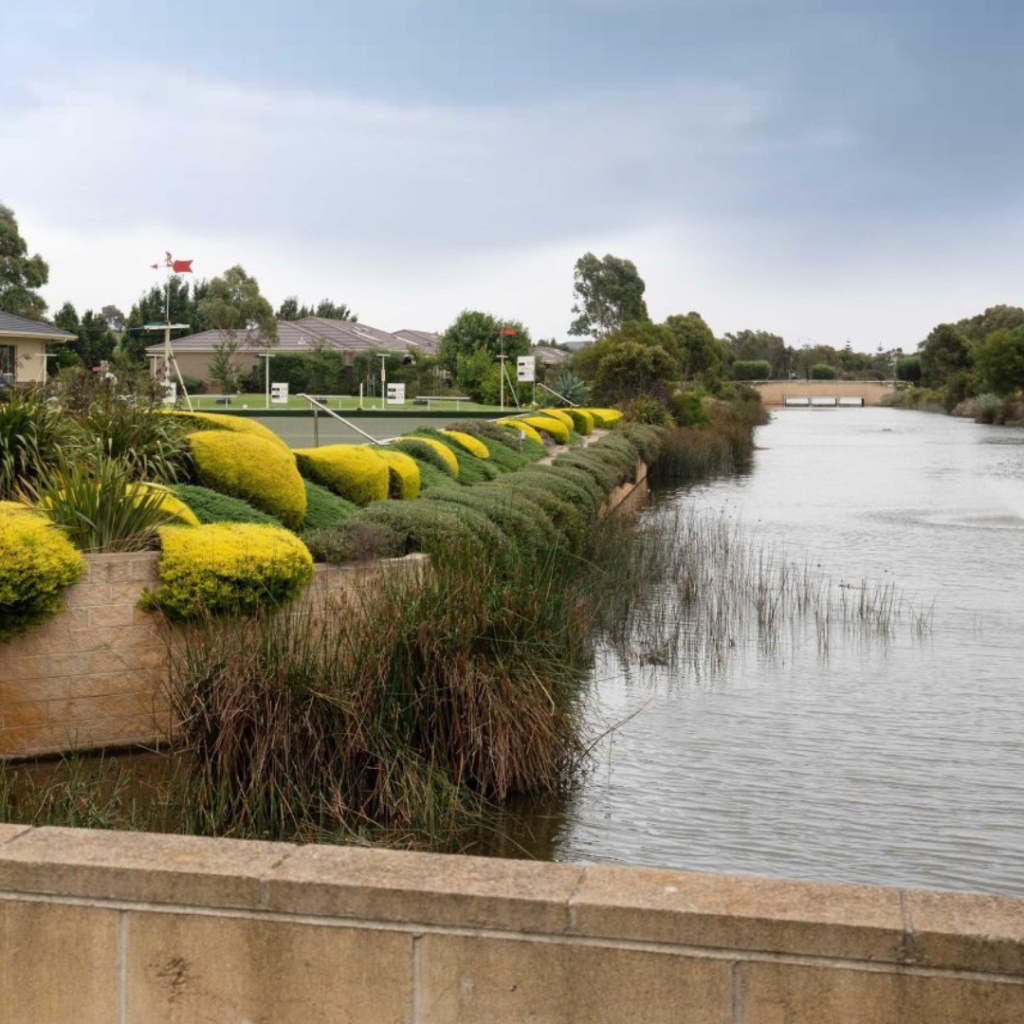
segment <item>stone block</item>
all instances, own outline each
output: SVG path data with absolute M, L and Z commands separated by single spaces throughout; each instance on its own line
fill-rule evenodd
M 466 1024 L 535 1021 L 550 1024 L 617 1024 L 628 1021 L 649 1024 L 729 1024 L 731 1020 L 731 964 L 726 961 L 691 959 L 673 954 L 609 948 L 575 943 L 486 938 L 463 935 L 427 934 L 420 939 L 420 976 L 418 1000 L 422 1024 Z
M 27 675 L 8 681 L 0 678 L 0 708 L 22 702 L 34 702 L 40 700 L 60 699 L 68 695 L 68 681 L 64 678 L 49 678 L 39 675 Z M 0 666 L 0 675 L 4 671 Z
M 49 722 L 49 701 L 42 701 L 28 702 L 2 706 L 2 720 L 4 729 L 9 729 L 45 725 Z
M 42 827 L 20 837 L 17 842 L 0 846 L 0 888 L 12 892 L 50 894 L 67 896 L 221 908 L 257 908 L 261 902 L 261 880 L 297 848 L 289 844 L 136 833 L 125 833 Z
M 103 1022 L 119 1020 L 119 912 L 86 906 L 0 901 L 0 1018 L 7 1024 L 40 1024 L 44 1022 Z M 10 842 L 0 849 L 16 847 Z
M 909 930 L 909 949 L 914 962 L 933 967 L 1013 974 L 1024 977 L 1024 899 L 1008 896 L 920 891 L 905 892 L 905 906 Z
M 564 933 L 568 922 L 568 902 L 581 874 L 581 868 L 556 864 L 313 845 L 300 848 L 274 872 L 267 885 L 268 908 L 296 913 L 384 921 L 491 928 L 519 932 Z
M 844 885 L 833 885 L 762 878 L 601 866 L 588 868 L 582 885 L 573 900 L 576 927 L 581 935 L 743 950 L 899 962 L 903 952 L 903 921 L 898 890 Z
M 6 684 L 19 684 L 28 680 L 40 680 L 46 677 L 49 669 L 48 658 L 44 655 L 14 653 L 14 650 L 6 650 L 0 662 L 0 691 L 4 688 Z
M 89 609 L 109 603 L 109 585 L 105 583 L 96 583 L 90 580 L 90 582 L 77 584 L 69 588 L 64 598 L 63 607 L 67 609 Z
M 103 604 L 93 606 L 90 610 L 90 628 L 107 626 L 118 627 L 130 626 L 134 624 L 134 605 L 125 603 L 115 603 L 108 601 Z
M 1024 984 L 1014 983 L 886 971 L 866 971 L 850 968 L 814 967 L 791 964 L 762 962 L 743 964 L 738 982 L 739 1019 L 745 1024 L 813 1024 L 836 1021 L 845 1024 L 1020 1024 L 1024 1019 Z
M 306 1024 L 324 1020 L 337 1024 L 406 1024 L 411 1021 L 411 935 L 401 933 L 330 927 L 247 918 L 207 917 L 130 912 L 128 922 L 128 959 L 127 1016 L 129 1021 L 191 1024 L 196 1021 L 272 1021 L 276 1024 Z

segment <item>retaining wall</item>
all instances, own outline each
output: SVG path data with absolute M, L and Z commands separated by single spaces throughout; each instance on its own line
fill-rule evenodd
M 196 1021 L 357 1022 L 408 1024 L 528 1022 L 738 1024 L 1019 1024 L 1024 1018 L 1024 901 L 1016 898 L 829 885 L 615 867 L 592 867 L 355 849 L 0 825 L 0 1004 L 6 1024 L 67 1021 L 153 1024 Z

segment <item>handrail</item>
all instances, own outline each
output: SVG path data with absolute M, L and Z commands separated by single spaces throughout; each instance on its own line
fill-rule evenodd
M 550 393 L 562 401 L 566 403 L 569 407 L 578 408 L 579 404 L 572 401 L 546 385 L 541 382 L 536 382 L 536 386 Z
M 375 438 L 351 422 L 332 410 L 315 398 L 305 393 L 301 393 L 296 396 L 305 400 L 313 407 L 314 411 L 321 410 L 343 423 L 347 427 L 353 430 L 376 445 L 381 445 L 383 442 Z M 318 440 L 318 431 L 315 441 L 315 447 L 319 447 Z

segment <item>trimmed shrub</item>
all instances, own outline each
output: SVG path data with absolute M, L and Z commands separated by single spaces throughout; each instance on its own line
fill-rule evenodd
M 623 425 L 620 432 L 605 436 L 604 441 L 613 441 L 623 437 L 631 442 L 645 463 L 651 465 L 656 461 L 661 448 L 662 441 L 667 432 L 665 428 L 644 424 L 628 423 Z
M 621 410 L 606 408 L 588 408 L 586 411 L 590 413 L 594 420 L 596 427 L 604 429 L 613 429 L 619 424 L 623 417 Z
M 568 410 L 552 408 L 542 408 L 537 410 L 538 414 L 544 416 L 556 419 L 570 429 L 574 429 L 575 423 L 573 417 L 569 415 Z
M 632 476 L 632 466 L 624 470 L 616 458 L 609 458 L 608 454 L 589 450 L 585 451 L 567 453 L 557 456 L 551 464 L 560 469 L 570 467 L 578 469 L 592 477 L 605 496 Z
M 507 430 L 492 421 L 475 419 L 471 420 L 453 422 L 448 424 L 448 429 L 461 431 L 482 440 L 488 440 L 496 442 L 515 451 L 518 451 L 518 441 Z
M 489 458 L 485 461 L 470 454 L 456 442 L 439 431 L 428 428 L 419 428 L 412 436 L 434 441 L 444 446 L 454 458 L 458 466 L 458 482 L 465 486 L 473 486 L 497 478 L 501 471 L 491 464 Z
M 389 477 L 388 465 L 369 446 L 339 444 L 311 449 L 298 449 L 294 453 L 301 474 L 326 487 L 335 493 L 359 506 L 364 506 L 374 501 L 384 500 L 388 497 Z
M 200 523 L 233 522 L 256 523 L 280 526 L 280 522 L 272 516 L 256 508 L 242 499 L 222 494 L 209 488 L 196 485 L 181 484 L 172 486 L 170 490 L 190 508 Z
M 514 488 L 532 486 L 542 489 L 580 510 L 588 523 L 596 519 L 597 511 L 605 498 L 590 476 L 574 468 L 565 467 L 557 470 L 550 466 L 530 466 L 513 475 L 507 476 L 496 482 L 494 486 L 510 486 Z
M 409 455 L 417 465 L 420 476 L 420 496 L 438 488 L 451 489 L 460 487 L 459 482 L 451 477 L 448 472 L 437 468 L 436 464 L 419 458 L 415 455 Z
M 346 530 L 354 528 L 360 523 L 376 523 L 389 527 L 404 539 L 404 552 L 424 551 L 434 559 L 443 561 L 454 551 L 470 548 L 505 565 L 514 555 L 514 547 L 510 539 L 483 515 L 471 508 L 432 501 L 421 500 L 414 502 L 380 502 L 363 509 L 359 516 L 342 525 L 339 529 Z
M 380 523 L 371 523 L 358 519 L 351 522 L 347 520 L 328 529 L 313 531 L 303 538 L 315 561 L 330 564 L 341 564 L 402 556 L 405 552 L 405 536 L 390 527 Z
M 408 435 L 389 442 L 392 446 L 407 454 L 430 462 L 438 468 L 446 472 L 454 479 L 459 479 L 459 463 L 450 447 L 436 438 L 417 435 Z
M 590 520 L 579 507 L 557 496 L 551 491 L 532 483 L 525 483 L 518 475 L 515 479 L 515 486 L 503 489 L 515 495 L 519 501 L 525 500 L 531 502 L 538 512 L 544 514 L 553 525 L 562 535 L 569 549 L 574 552 L 580 552 L 588 540 Z
M 522 420 L 536 430 L 547 434 L 560 444 L 567 445 L 570 441 L 570 428 L 559 420 L 549 416 L 528 416 Z
M 290 529 L 299 529 L 306 515 L 306 492 L 293 454 L 284 446 L 267 440 L 255 433 L 226 430 L 197 431 L 189 435 L 196 471 L 196 482 L 219 492 L 242 499 L 273 516 Z
M 147 493 L 155 493 L 163 495 L 158 507 L 166 514 L 180 521 L 181 525 L 192 526 L 200 526 L 200 520 L 184 501 L 172 492 L 170 488 L 162 485 L 144 482 L 140 483 L 130 491 L 135 497 L 136 502 Z
M 419 496 L 421 488 L 421 476 L 417 462 L 413 457 L 389 447 L 382 446 L 375 450 L 376 454 L 387 463 L 389 471 L 389 497 L 396 500 L 412 500 Z
M 528 439 L 532 440 L 537 443 L 543 444 L 543 438 L 539 432 L 523 420 L 515 419 L 511 417 L 495 421 L 497 425 L 505 428 L 511 431 L 521 432 Z
M 489 449 L 479 440 L 471 435 L 461 431 L 449 429 L 441 429 L 439 433 L 450 439 L 471 455 L 481 459 L 490 459 Z
M 580 408 L 568 408 L 561 410 L 572 418 L 574 429 L 582 436 L 589 436 L 593 431 L 595 424 L 594 417 L 588 410 Z
M 307 497 L 307 511 L 303 526 L 303 532 L 327 529 L 349 518 L 358 512 L 358 506 L 326 488 L 307 479 L 303 479 Z
M 522 555 L 530 557 L 540 556 L 561 546 L 564 540 L 546 515 L 535 505 L 520 496 L 515 489 L 482 486 L 473 488 L 450 489 L 427 496 L 426 501 L 451 503 L 475 510 L 484 516 L 503 532 L 519 550 Z
M 272 430 L 255 420 L 242 416 L 220 413 L 192 411 L 172 411 L 165 414 L 185 419 L 199 430 L 226 430 L 260 437 L 290 451 L 286 442 Z
M 64 589 L 78 580 L 85 569 L 84 559 L 62 532 L 54 527 L 45 515 L 19 503 L 0 501 L 0 641 L 58 611 Z
M 313 577 L 313 560 L 305 545 L 293 534 L 283 528 L 257 524 L 221 523 L 190 528 L 164 527 L 159 530 L 162 550 L 158 571 L 163 584 L 157 591 L 146 595 L 145 604 L 163 609 L 174 618 L 188 619 L 221 614 L 252 614 L 262 607 L 279 604 L 295 598 Z
M 730 374 L 732 379 L 737 381 L 766 380 L 771 378 L 771 366 L 768 360 L 737 360 L 731 365 Z

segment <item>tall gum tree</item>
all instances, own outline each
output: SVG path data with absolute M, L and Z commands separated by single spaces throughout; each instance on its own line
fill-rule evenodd
M 40 320 L 46 312 L 47 303 L 36 291 L 49 281 L 49 266 L 38 253 L 29 257 L 27 243 L 21 235 L 15 215 L 9 207 L 0 203 L 0 311 L 23 317 L 32 320 Z
M 568 331 L 572 335 L 600 339 L 631 320 L 644 321 L 649 319 L 646 303 L 643 297 L 646 286 L 632 261 L 608 254 L 602 260 L 590 251 L 577 260 L 574 270 L 574 304 L 571 312 L 577 314 Z

